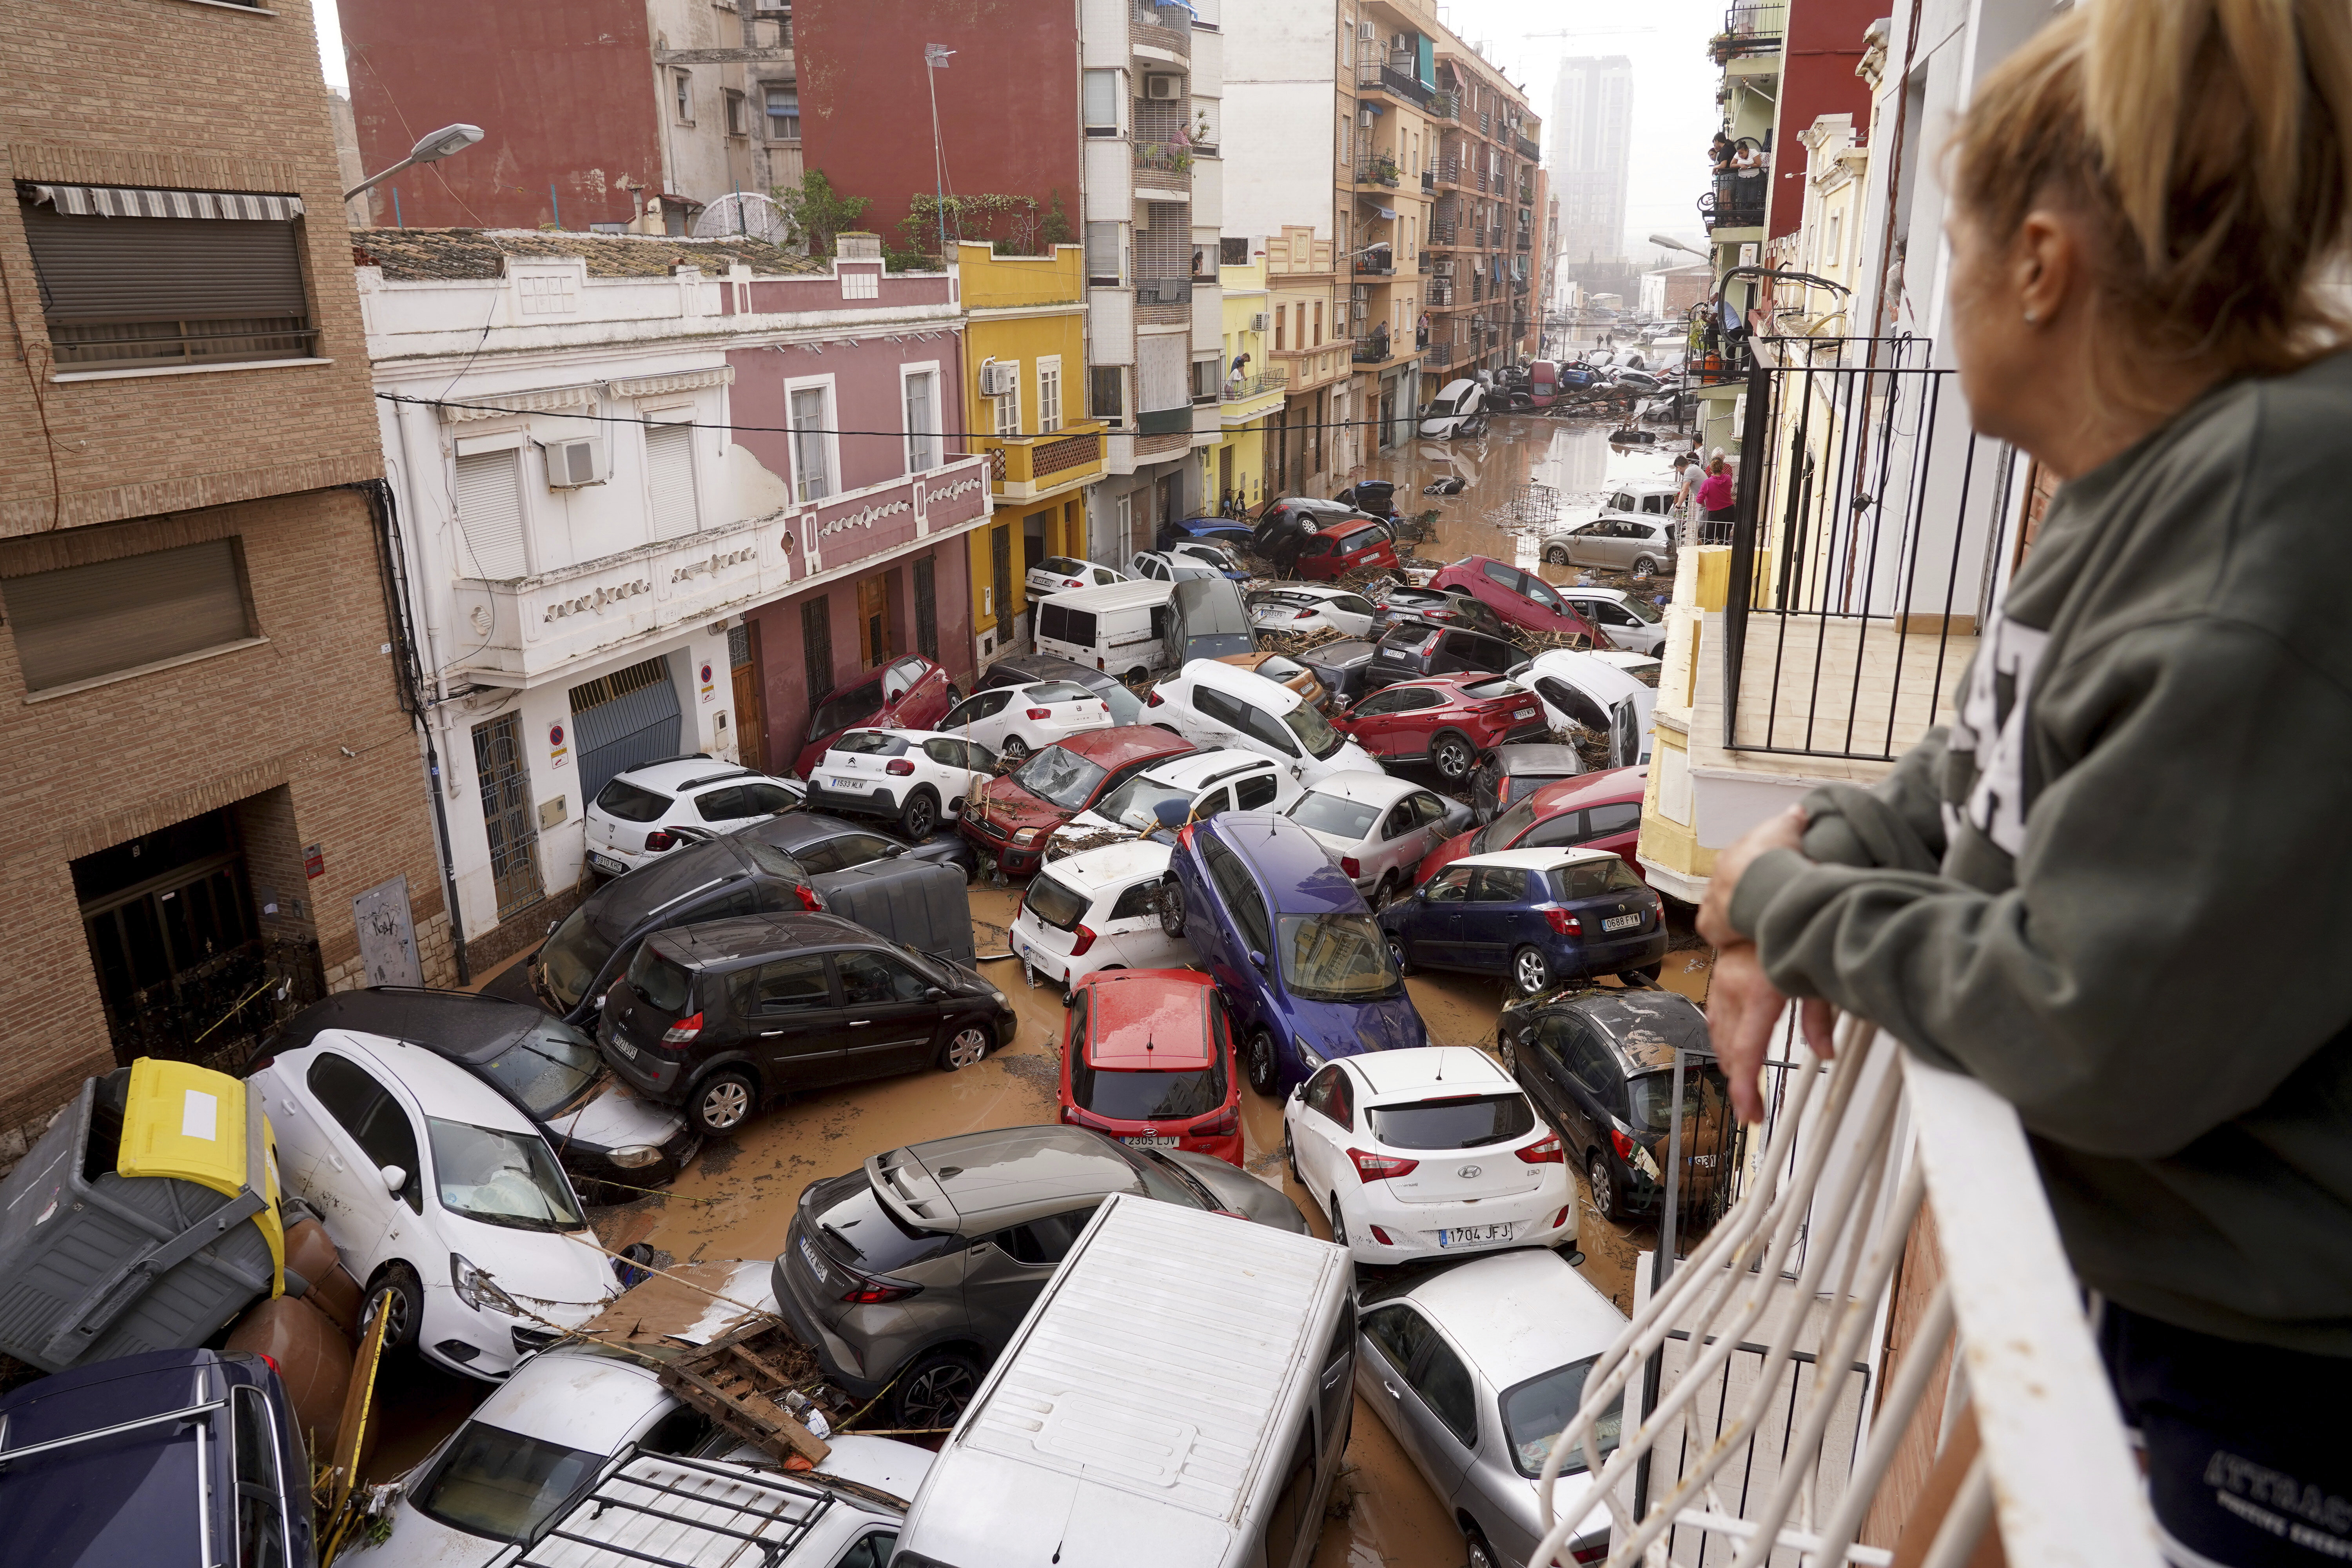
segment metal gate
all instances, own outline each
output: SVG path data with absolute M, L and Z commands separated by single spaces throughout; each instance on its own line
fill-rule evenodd
M 584 808 L 616 773 L 635 766 L 678 755 L 681 712 L 676 688 L 670 677 L 666 656 L 660 656 L 569 689 Z
M 473 727 L 472 735 L 478 785 L 488 839 L 499 921 L 540 901 L 545 894 L 536 854 L 537 829 L 527 767 L 522 754 L 520 717 L 509 713 Z

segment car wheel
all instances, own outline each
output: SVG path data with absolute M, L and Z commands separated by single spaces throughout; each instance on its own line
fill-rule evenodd
M 992 1043 L 989 1032 L 975 1025 L 963 1027 L 951 1037 L 942 1048 L 939 1063 L 942 1070 L 954 1071 L 975 1065 L 986 1056 Z
M 1370 907 L 1376 911 L 1394 895 L 1396 889 L 1397 873 L 1393 870 L 1381 874 L 1370 898 Z
M 1507 1072 L 1516 1075 L 1517 1068 L 1516 1039 L 1506 1034 L 1498 1040 L 1498 1058 Z
M 1016 764 L 1029 757 L 1031 748 L 1018 735 L 1008 735 L 999 749 L 999 755 L 1009 763 Z
M 1513 956 L 1511 976 L 1515 987 L 1520 995 L 1529 997 L 1540 995 L 1551 987 L 1552 974 L 1549 962 L 1540 951 L 1531 946 L 1522 946 Z
M 757 1104 L 756 1086 L 747 1074 L 730 1068 L 712 1076 L 697 1088 L 688 1104 L 689 1117 L 698 1131 L 709 1137 L 730 1137 L 751 1114 Z
M 1348 1234 L 1336 1189 L 1331 1195 L 1328 1215 L 1332 1242 L 1344 1247 L 1349 1245 Z
M 1590 1195 L 1595 1211 L 1604 1218 L 1613 1222 L 1622 1221 L 1622 1201 L 1604 1156 L 1596 1151 L 1588 1158 L 1587 1172 Z
M 1570 564 L 1570 556 L 1565 547 L 1561 545 L 1554 545 L 1547 548 L 1544 553 L 1544 560 L 1549 563 L 1559 565 Z
M 937 827 L 940 818 L 940 808 L 934 794 L 927 788 L 917 791 L 907 803 L 903 810 L 899 825 L 904 837 L 912 841 L 924 839 Z
M 1171 877 L 1163 880 L 1160 886 L 1159 914 L 1160 923 L 1164 935 L 1171 940 L 1181 939 L 1185 934 L 1186 918 L 1185 899 L 1181 882 Z
M 1247 1043 L 1246 1072 L 1251 1088 L 1260 1096 L 1271 1099 L 1278 1096 L 1280 1073 L 1277 1048 L 1271 1033 L 1262 1026 L 1252 1031 Z
M 1122 679 L 1123 683 L 1132 684 L 1148 679 L 1150 671 L 1146 668 L 1139 667 L 1127 672 Z
M 1389 932 L 1386 939 L 1391 957 L 1401 974 L 1409 975 L 1414 973 L 1414 966 L 1400 936 L 1393 932 Z
M 1651 983 L 1656 983 L 1662 975 L 1664 963 L 1661 962 L 1639 966 L 1621 972 L 1621 978 L 1626 975 L 1637 975 Z
M 1429 756 L 1430 763 L 1448 784 L 1458 784 L 1468 777 L 1475 763 L 1475 753 L 1465 739 L 1457 734 L 1446 731 L 1432 742 Z
M 418 1277 L 407 1264 L 396 1262 L 387 1266 L 372 1287 L 362 1310 L 361 1326 L 363 1333 L 380 1312 L 387 1316 L 383 1349 L 388 1352 L 409 1347 L 415 1342 L 421 1324 L 424 1300 Z
M 940 1352 L 921 1358 L 901 1376 L 896 1397 L 896 1419 L 900 1428 L 926 1431 L 952 1426 L 973 1397 L 982 1375 L 981 1367 L 968 1355 L 959 1352 Z
M 1633 579 L 1640 582 L 1647 582 L 1652 580 L 1658 574 L 1658 563 L 1651 558 L 1643 557 L 1636 560 L 1632 570 Z
M 1499 1568 L 1499 1563 L 1488 1542 L 1475 1525 L 1465 1524 L 1465 1568 Z

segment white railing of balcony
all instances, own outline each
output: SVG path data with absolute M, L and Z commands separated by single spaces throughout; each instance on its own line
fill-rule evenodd
M 1945 1426 L 1965 1396 L 1982 1442 L 1923 1560 L 1927 1568 L 1958 1568 L 1994 1523 L 2010 1563 L 2045 1568 L 2159 1568 L 2153 1519 L 2016 1112 L 1976 1080 L 1926 1066 L 1865 1022 L 1848 1019 L 1830 1063 L 1790 1042 L 1773 1118 L 1743 1193 L 1699 1248 L 1638 1307 L 1627 1329 L 1588 1374 L 1582 1405 L 1552 1448 L 1538 1488 L 1548 1531 L 1530 1561 L 1550 1563 L 1601 1501 L 1612 1514 L 1611 1568 L 1721 1560 L 1708 1538 L 1725 1537 L 1729 1568 L 1885 1566 L 1892 1552 L 1854 1542 L 1949 1344 L 1954 1351 Z M 1945 1272 L 1874 1410 L 1868 1394 L 1871 1331 L 1884 1331 L 1891 1283 L 1923 1202 L 1931 1198 Z M 1620 1401 L 1641 1415 L 1603 1460 L 1609 1418 Z M 1590 1470 L 1561 1486 L 1557 1477 L 1572 1455 Z

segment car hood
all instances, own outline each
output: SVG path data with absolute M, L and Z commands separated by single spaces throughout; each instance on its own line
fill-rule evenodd
M 574 1110 L 548 1121 L 546 1126 L 560 1153 L 569 1143 L 601 1152 L 636 1146 L 662 1146 L 682 1131 L 685 1122 L 679 1113 L 634 1097 L 616 1076 L 608 1074 L 599 1090 Z
M 593 1243 L 593 1232 L 582 1232 L 578 1240 L 561 1233 L 526 1231 L 472 1220 L 444 1210 L 438 1215 L 440 1230 L 449 1247 L 490 1275 L 499 1289 L 523 1308 L 562 1327 L 573 1327 L 594 1314 L 620 1289 L 608 1259 Z M 424 1278 L 428 1288 L 448 1288 L 446 1268 L 437 1280 L 428 1272 Z
M 372 1568 L 479 1568 L 503 1548 L 499 1542 L 442 1523 L 416 1510 L 404 1494 L 393 1515 L 390 1537 L 366 1551 Z M 421 1479 L 422 1464 L 404 1479 L 409 1485 Z
M 1473 827 L 1442 842 L 1424 857 L 1416 873 L 1416 883 L 1425 881 L 1446 866 L 1471 853 L 1471 843 L 1479 829 Z
M 1011 828 L 1056 826 L 1067 820 L 1069 814 L 1037 796 L 1017 784 L 1000 778 L 986 784 L 974 798 L 982 821 Z
M 1357 741 L 1344 740 L 1342 745 L 1328 757 L 1316 760 L 1314 764 L 1328 773 L 1352 772 L 1378 773 L 1383 771 Z
M 1286 1194 L 1222 1159 L 1195 1152 L 1177 1150 L 1164 1152 L 1215 1196 L 1220 1206 L 1245 1215 L 1251 1221 L 1301 1235 L 1311 1234 L 1297 1206 Z
M 1394 996 L 1372 1003 L 1323 1003 L 1291 997 L 1292 1017 L 1311 1047 L 1327 1058 L 1371 1051 L 1419 1047 L 1429 1044 L 1423 1021 L 1402 987 Z

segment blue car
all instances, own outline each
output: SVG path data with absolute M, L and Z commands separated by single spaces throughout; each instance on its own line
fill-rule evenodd
M 1250 523 L 1234 519 L 1210 516 L 1191 518 L 1162 523 L 1153 547 L 1163 552 L 1181 543 L 1197 542 L 1214 543 L 1231 550 L 1248 550 L 1254 530 Z
M 1335 1057 L 1427 1045 L 1424 1026 L 1406 994 L 1401 974 L 1365 900 L 1307 831 L 1286 816 L 1231 810 L 1186 826 L 1179 834 L 1160 894 L 1160 921 L 1166 935 L 1188 938 L 1226 1000 L 1244 1042 L 1244 1065 L 1251 1085 L 1260 1095 L 1277 1099 Z
M 1588 848 L 1508 849 L 1455 860 L 1380 916 L 1392 958 L 1405 973 L 1421 967 L 1506 976 L 1521 996 L 1539 996 L 1562 982 L 1610 973 L 1637 973 L 1653 981 L 1660 974 L 1668 942 L 1663 903 L 1614 853 Z

